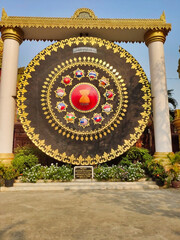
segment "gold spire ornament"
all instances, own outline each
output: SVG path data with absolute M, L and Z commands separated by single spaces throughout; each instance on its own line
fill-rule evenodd
M 2 10 L 2 19 L 7 19 L 8 17 L 8 16 L 4 8 Z
M 164 10 L 161 16 L 160 15 L 160 20 L 164 21 L 165 23 L 166 21 L 165 11 Z

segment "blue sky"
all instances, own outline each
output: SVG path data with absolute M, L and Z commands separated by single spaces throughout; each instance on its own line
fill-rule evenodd
M 164 46 L 165 52 L 167 83 L 168 89 L 174 89 L 174 93 L 173 97 L 179 102 L 178 108 L 180 108 L 180 80 L 178 77 L 177 69 L 178 65 L 178 60 L 180 56 L 179 50 L 180 42 L 180 0 L 107 0 L 33 0 L 0 0 L 0 12 L 4 6 L 4 8 L 9 16 L 26 16 L 49 17 L 71 17 L 74 13 L 76 9 L 84 7 L 92 9 L 98 18 L 159 18 L 164 9 L 166 16 L 166 21 L 172 24 L 172 30 L 168 36 Z M 19 63 L 19 67 L 26 66 L 36 54 L 51 43 L 49 42 L 24 41 L 20 48 Z M 150 80 L 148 48 L 142 42 L 141 44 L 137 43 L 134 44 L 128 43 L 119 44 L 132 54 L 139 62 L 145 71 Z

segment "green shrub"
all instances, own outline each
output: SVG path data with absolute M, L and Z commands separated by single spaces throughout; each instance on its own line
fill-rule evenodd
M 99 181 L 105 180 L 109 180 L 110 178 L 110 171 L 112 175 L 112 172 L 110 168 L 111 168 L 111 167 L 99 165 L 98 167 L 94 169 L 94 178 L 98 180 Z
M 3 175 L 4 170 L 3 172 L 4 168 L 2 164 L 0 164 L 0 187 L 3 186 L 4 182 Z
M 4 168 L 4 167 L 1 163 L 0 165 L 0 176 L 3 176 Z
M 37 182 L 37 180 L 41 179 L 42 173 L 42 166 L 40 164 L 36 164 L 38 165 L 33 166 L 30 168 L 25 168 L 22 174 L 22 181 L 25 182 L 29 182 L 33 183 Z
M 144 177 L 145 177 L 145 172 L 143 168 L 143 164 L 140 162 L 138 162 L 134 164 L 129 165 L 131 166 L 125 167 L 124 168 L 127 173 L 127 177 L 126 175 L 125 181 L 130 181 L 130 182 L 139 180 L 140 179 Z
M 147 173 L 149 175 L 158 183 L 156 184 L 163 185 L 164 185 L 165 182 L 168 176 L 168 174 L 165 170 L 163 166 L 159 163 L 157 161 L 147 160 L 144 165 Z
M 120 162 L 121 165 L 125 166 L 129 166 L 133 163 L 135 163 L 139 162 L 144 163 L 148 160 L 152 160 L 152 156 L 150 155 L 148 150 L 143 148 L 133 147 L 132 147 L 122 156 L 122 160 Z
M 170 159 L 171 164 L 175 164 L 176 163 L 180 164 L 180 152 L 175 152 L 177 153 L 169 153 L 168 155 L 169 161 Z
M 132 164 L 132 160 L 125 156 L 126 157 L 122 157 L 122 161 L 121 159 L 120 163 L 122 166 L 127 166 L 127 167 L 131 165 Z
M 18 154 L 27 155 L 31 154 L 36 155 L 36 147 L 35 147 L 31 145 L 24 145 L 26 146 L 17 147 L 14 151 L 15 155 Z
M 22 173 L 24 169 L 29 168 L 30 168 L 38 163 L 38 157 L 34 155 L 31 153 L 28 154 L 28 153 L 25 154 L 24 152 L 20 152 L 16 154 L 12 162 L 12 164 L 16 170 L 17 169 L 20 172 L 18 173 Z
M 7 180 L 10 180 L 15 178 L 16 176 L 17 178 L 18 173 L 14 167 L 10 165 L 11 166 L 5 166 L 4 169 L 3 178 Z
M 57 165 L 51 164 L 51 166 L 50 167 L 44 166 L 40 165 L 42 164 L 38 164 L 30 168 L 27 168 L 24 170 L 21 178 L 23 182 L 30 182 L 34 183 L 41 179 L 45 181 L 49 180 L 58 181 L 71 181 L 73 178 L 73 169 L 69 166 L 64 165 L 60 167 L 56 164 Z
M 112 167 L 106 166 L 98 166 L 98 167 L 94 169 L 94 178 L 98 180 L 99 181 L 136 181 L 144 177 L 145 177 L 145 172 L 142 167 L 142 163 L 138 162 L 139 163 L 132 164 L 132 163 L 128 166 L 116 165 L 118 166 L 113 165 Z
M 180 181 L 180 152 L 176 152 L 174 155 L 174 153 L 170 153 L 167 155 L 170 161 L 170 165 L 169 163 L 167 167 L 166 165 L 167 175 L 168 175 L 166 179 L 167 185 L 168 186 L 170 186 L 172 181 Z
M 42 165 L 46 166 L 46 165 L 50 166 L 51 163 L 58 163 L 58 165 L 62 165 L 64 164 L 47 155 L 38 148 L 35 146 L 31 144 L 28 144 L 22 147 L 17 147 L 15 150 L 15 155 L 20 153 L 26 155 L 32 154 L 36 156 L 37 156 L 38 160 L 38 164 L 39 163 Z
M 59 168 L 58 164 L 51 164 L 50 167 L 44 167 L 44 171 L 43 174 L 42 179 L 46 180 L 50 179 L 56 181 L 56 180 L 63 181 L 71 181 L 73 177 L 73 169 L 69 166 L 63 165 L 60 167 Z
M 147 173 L 147 174 L 151 176 L 153 180 L 155 180 L 157 184 L 163 186 L 165 183 L 168 188 L 171 184 L 171 181 L 180 179 L 179 178 L 180 172 L 179 166 L 180 162 L 180 152 L 176 152 L 178 153 L 170 153 L 167 155 L 169 159 L 169 163 L 168 161 L 167 165 L 163 165 L 163 163 L 161 160 L 157 161 L 148 159 L 144 164 L 144 167 Z
M 9 180 L 13 179 L 17 177 L 19 173 L 18 172 L 12 165 L 7 166 L 5 165 L 0 165 L 0 172 L 1 186 L 2 184 L 2 179 L 5 179 Z

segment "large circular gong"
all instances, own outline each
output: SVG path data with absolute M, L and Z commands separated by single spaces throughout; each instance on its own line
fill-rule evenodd
M 146 76 L 142 68 L 132 55 L 116 44 L 102 39 L 89 37 L 78 37 L 64 40 L 50 45 L 41 52 L 31 61 L 26 69 L 19 85 L 18 98 L 18 108 L 22 124 L 27 134 L 34 144 L 51 157 L 64 162 L 79 165 L 92 165 L 105 162 L 115 158 L 125 152 L 136 143 L 139 138 L 146 127 L 151 109 L 151 100 L 149 84 Z

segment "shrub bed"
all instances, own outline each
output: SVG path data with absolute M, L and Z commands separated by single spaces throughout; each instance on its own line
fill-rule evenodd
M 138 162 L 134 164 L 130 164 L 129 166 L 124 165 L 114 165 L 111 167 L 104 165 L 105 166 L 100 165 L 96 168 L 94 170 L 94 178 L 99 181 L 126 181 L 131 182 L 136 181 L 144 177 L 145 177 L 145 172 L 143 168 L 142 167 L 142 163 Z
M 71 181 L 73 178 L 73 168 L 72 170 L 71 166 L 66 166 L 64 165 L 60 167 L 57 165 L 51 164 L 50 167 L 46 166 L 42 166 L 41 164 L 38 164 L 30 168 L 26 168 L 23 172 L 21 176 L 22 183 L 23 182 L 28 182 L 35 183 L 39 180 L 43 180 L 46 182 L 47 180 L 60 181 Z

